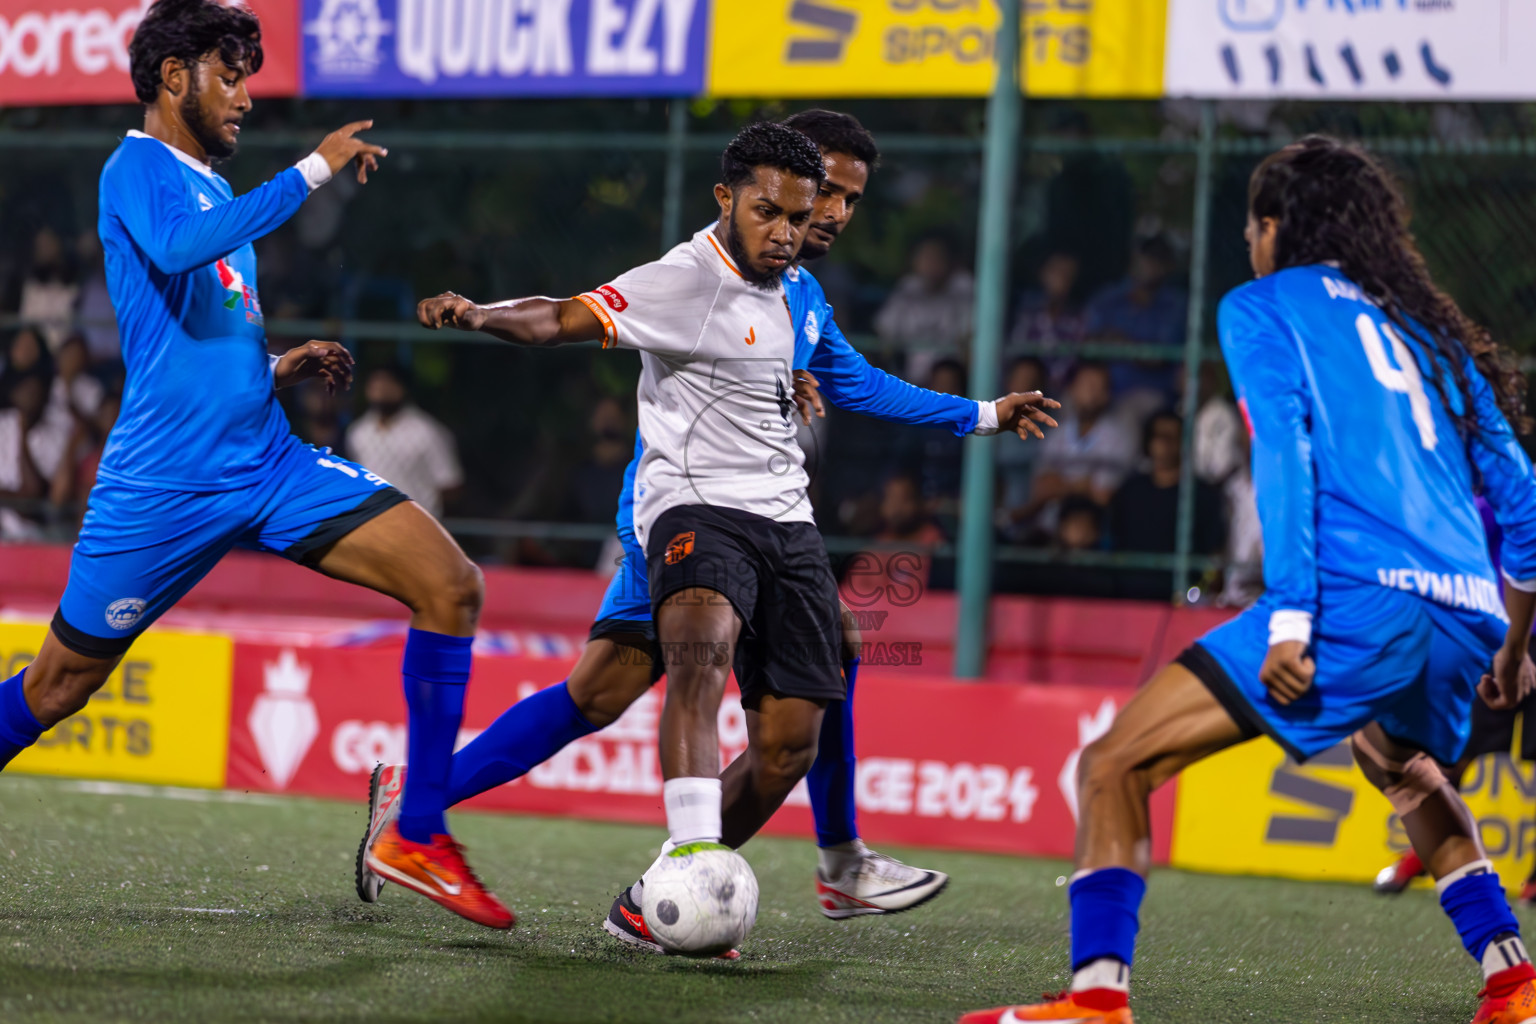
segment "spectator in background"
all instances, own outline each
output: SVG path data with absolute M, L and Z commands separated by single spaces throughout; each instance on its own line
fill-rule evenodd
M 899 471 L 915 476 L 920 481 L 922 497 L 932 513 L 944 520 L 957 516 L 962 476 L 962 458 L 964 439 L 943 431 L 913 426 L 893 428 Z M 958 360 L 943 359 L 933 364 L 926 381 L 926 388 L 946 394 L 964 395 L 966 383 L 966 369 Z
M 453 437 L 446 427 L 410 401 L 408 373 L 403 367 L 391 364 L 374 369 L 369 375 L 364 389 L 369 410 L 346 430 L 347 453 L 396 486 L 433 515 L 441 517 L 445 500 L 464 483 Z
M 1176 267 L 1173 246 L 1160 234 L 1140 240 L 1134 251 L 1127 279 L 1102 291 L 1092 298 L 1085 309 L 1085 328 L 1090 339 L 1152 345 L 1183 345 L 1188 303 L 1187 292 L 1168 282 Z M 1135 409 L 1135 420 L 1170 401 L 1174 396 L 1178 368 L 1176 363 L 1149 361 L 1115 363 L 1112 370 L 1115 390 L 1127 407 Z
M 97 365 L 121 361 L 120 337 L 114 310 L 107 287 L 102 251 L 97 233 L 92 230 L 81 233 L 77 245 L 81 270 L 77 310 L 91 363 Z
M 634 454 L 634 433 L 623 406 L 617 398 L 607 396 L 598 399 L 593 405 L 588 427 L 592 440 L 590 455 L 574 468 L 568 491 L 566 518 L 576 522 L 595 523 L 612 521 L 614 517 L 614 497 L 623 490 L 625 471 Z
M 105 394 L 93 416 L 85 423 L 78 423 L 66 451 L 80 453 L 76 459 L 61 459 L 52 479 L 50 490 L 50 503 L 60 508 L 74 507 L 77 526 L 85 513 L 87 500 L 96 480 L 98 467 L 110 432 L 116 422 L 120 409 L 120 398 L 115 392 Z
M 1239 457 L 1237 467 L 1222 485 L 1228 520 L 1227 565 L 1223 588 L 1217 603 L 1231 607 L 1247 607 L 1263 594 L 1263 539 L 1250 468 L 1248 433 L 1244 430 L 1238 433 Z
M 52 372 L 51 358 L 44 344 L 42 332 L 33 326 L 24 326 L 12 335 L 5 349 L 3 362 L 0 366 L 0 404 L 3 404 L 15 378 L 45 369 L 50 377 Z
M 1217 486 L 1222 485 L 1246 458 L 1245 442 L 1242 437 L 1246 429 L 1239 412 L 1224 390 L 1218 387 L 1218 368 L 1215 362 L 1202 362 L 1200 374 L 1200 404 L 1195 418 L 1193 450 L 1194 471 L 1199 479 Z
M 79 286 L 73 266 L 66 256 L 64 245 L 57 232 L 45 225 L 34 237 L 30 263 L 21 281 L 15 308 L 22 319 L 38 325 L 50 351 L 56 350 L 70 328 L 74 317 Z
M 293 433 L 306 443 L 341 454 L 348 454 L 341 399 L 328 393 L 321 381 L 309 381 L 290 389 L 289 401 L 292 405 L 291 424 Z
M 55 357 L 56 371 L 52 384 L 45 419 L 51 429 L 60 431 L 67 435 L 75 431 L 78 424 L 84 424 L 92 420 L 102 400 L 105 390 L 101 383 L 88 372 L 90 357 L 85 336 L 78 331 L 67 336 L 61 344 Z
M 959 266 L 952 241 L 942 235 L 930 235 L 919 241 L 912 253 L 909 273 L 901 279 L 874 319 L 875 331 L 884 342 L 906 351 L 906 377 L 917 380 L 927 375 L 938 360 L 964 358 L 971 338 L 974 307 L 974 280 L 970 272 Z
M 1055 536 L 1062 501 L 1074 497 L 1087 498 L 1101 509 L 1107 505 L 1135 460 L 1136 442 L 1133 430 L 1111 407 L 1113 395 L 1109 370 L 1103 363 L 1083 362 L 1076 367 L 1067 383 L 1065 408 L 1058 414 L 1059 428 L 1048 431 L 1040 449 L 1028 503 L 1012 512 L 1012 520 L 1019 525 L 1033 524 L 1036 531 Z
M 1055 548 L 1067 552 L 1100 550 L 1103 546 L 1103 506 L 1087 496 L 1074 495 L 1062 500 L 1053 541 Z
M 1053 361 L 1065 361 L 1086 335 L 1084 316 L 1075 298 L 1081 264 L 1076 256 L 1058 251 L 1047 257 L 1040 268 L 1037 287 L 1023 293 L 1016 309 L 1014 326 L 1009 337 L 1009 350 L 1037 348 L 1051 352 Z M 1053 376 L 1060 376 L 1066 366 L 1054 367 Z
M 50 385 L 51 372 L 45 368 L 11 376 L 5 396 L 9 406 L 0 410 L 0 501 L 40 502 L 48 496 L 49 482 L 63 455 L 63 443 L 43 423 Z M 0 540 L 26 540 L 40 537 L 39 523 L 32 509 L 0 506 Z
M 1028 502 L 1033 478 L 1041 447 L 1038 443 L 1015 443 L 1008 439 L 1000 439 L 1001 443 L 994 445 L 996 467 L 999 483 L 998 491 L 1000 507 L 1007 509 L 1021 507 Z M 1013 360 L 1005 369 L 1003 393 L 1022 393 L 1044 389 L 1046 376 L 1044 366 L 1037 358 L 1024 357 Z
M 1148 419 L 1143 429 L 1142 450 L 1148 468 L 1127 478 L 1114 495 L 1109 506 L 1110 539 L 1114 550 L 1141 553 L 1173 553 L 1176 547 L 1183 422 L 1178 413 L 1164 409 Z M 1197 478 L 1195 482 L 1192 553 L 1203 555 L 1219 554 L 1225 542 L 1221 492 L 1215 487 Z M 1135 570 L 1121 573 L 1122 595 L 1155 600 L 1166 599 L 1173 591 L 1173 578 L 1169 572 Z
M 880 509 L 883 526 L 875 538 L 881 544 L 894 546 L 878 552 L 882 578 L 892 587 L 928 586 L 931 573 L 933 548 L 945 542 L 945 536 L 926 508 L 918 480 L 910 474 L 900 473 L 888 477 L 884 484 Z

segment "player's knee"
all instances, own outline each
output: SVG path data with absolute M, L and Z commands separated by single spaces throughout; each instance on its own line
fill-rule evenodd
M 1395 759 L 1373 741 L 1367 730 L 1360 730 L 1351 739 L 1351 747 L 1357 763 L 1368 780 L 1385 795 L 1400 818 L 1417 810 L 1423 802 L 1446 786 L 1447 780 L 1438 763 L 1426 753 L 1419 751 L 1412 754 L 1406 761 Z
M 1105 737 L 1090 743 L 1081 753 L 1078 765 L 1077 778 L 1079 793 L 1084 794 L 1101 791 L 1107 788 L 1123 786 L 1128 778 L 1134 774 L 1135 766 L 1124 751 Z
M 484 603 L 484 577 L 478 566 L 468 559 L 461 556 L 457 561 L 442 568 L 426 587 L 420 603 L 440 616 L 450 619 L 475 621 Z
M 804 778 L 815 761 L 817 752 L 817 737 L 813 734 L 784 739 L 765 745 L 757 751 L 757 757 L 760 776 L 768 786 L 787 790 Z

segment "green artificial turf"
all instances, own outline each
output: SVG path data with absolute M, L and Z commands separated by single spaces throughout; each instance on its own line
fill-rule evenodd
M 902 859 L 952 873 L 948 892 L 910 914 L 830 923 L 819 914 L 812 894 L 813 848 L 806 840 L 758 839 L 745 848 L 763 891 L 757 926 L 735 964 L 661 957 L 623 947 L 599 929 L 612 897 L 650 862 L 663 835 L 660 829 L 466 813 L 453 820 L 478 872 L 520 915 L 513 931 L 499 934 L 462 921 L 421 898 L 390 886 L 377 905 L 362 905 L 353 892 L 352 869 L 363 804 L 154 789 L 0 776 L 0 1021 L 7 1022 L 478 1021 L 621 1022 L 947 1022 L 964 1010 L 1030 999 L 1067 983 L 1065 862 L 891 848 Z M 1466 1022 L 1472 1017 L 1480 976 L 1429 892 L 1381 899 L 1364 887 L 1205 876 L 1155 872 L 1144 911 L 1132 1002 L 1139 1024 L 1245 1022 Z

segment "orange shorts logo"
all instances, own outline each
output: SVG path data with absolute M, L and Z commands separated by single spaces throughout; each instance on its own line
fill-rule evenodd
M 695 531 L 686 531 L 678 534 L 668 542 L 664 558 L 665 564 L 675 565 L 694 552 Z

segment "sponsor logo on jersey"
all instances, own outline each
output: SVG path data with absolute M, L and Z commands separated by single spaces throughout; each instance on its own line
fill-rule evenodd
M 821 336 L 820 329 L 814 310 L 808 310 L 805 318 L 803 334 L 808 344 L 814 347 L 819 341 Z
M 745 343 L 750 346 L 755 344 L 756 340 L 755 333 L 755 327 L 749 327 L 749 331 L 744 339 Z
M 147 600 L 140 598 L 123 598 L 112 602 L 105 610 L 105 620 L 112 629 L 122 632 L 133 628 L 140 620 L 147 605 Z
M 243 304 L 247 321 L 258 326 L 264 325 L 264 317 L 254 288 L 244 282 L 242 274 L 221 257 L 215 264 L 221 284 L 228 294 L 223 304 L 226 309 L 235 310 Z
M 628 306 L 627 300 L 612 285 L 603 285 L 596 290 L 610 308 L 616 312 L 623 312 Z
M 664 558 L 665 564 L 672 565 L 677 564 L 694 552 L 695 531 L 687 531 L 678 534 L 669 541 L 666 549 Z

